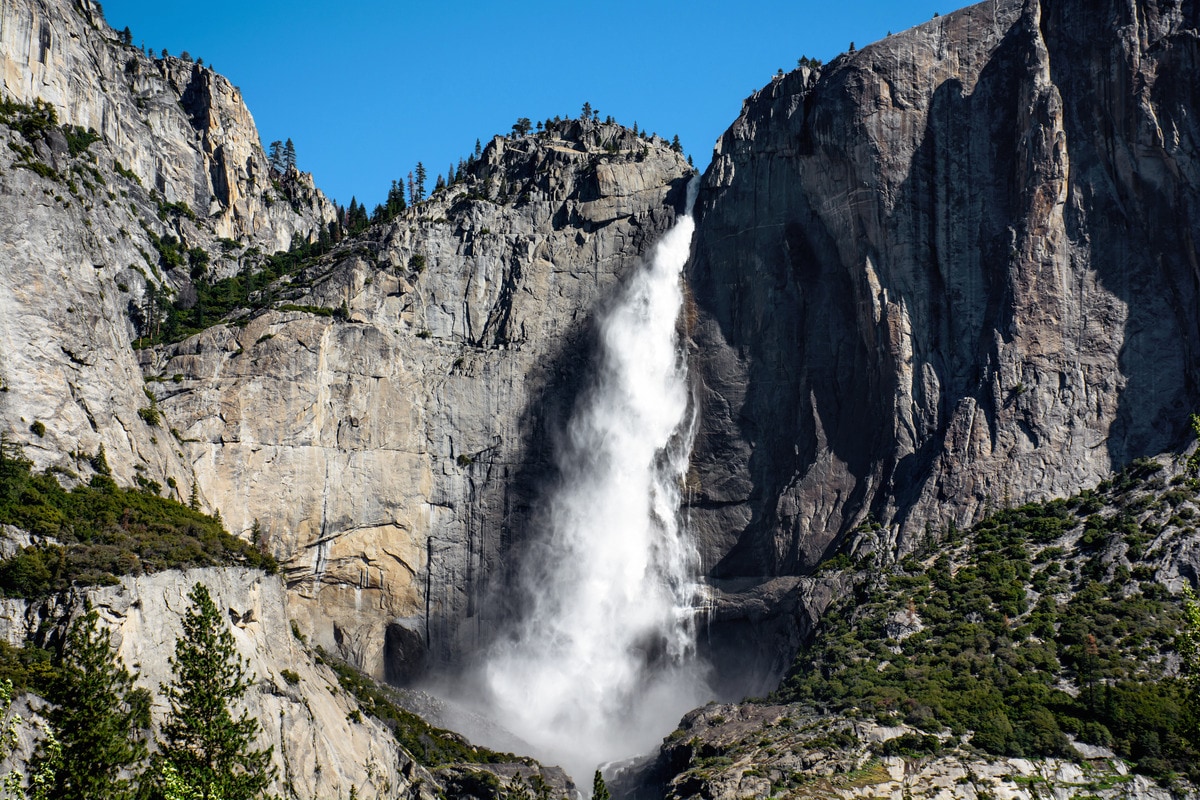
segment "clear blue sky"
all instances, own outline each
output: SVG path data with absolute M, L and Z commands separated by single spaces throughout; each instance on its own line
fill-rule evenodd
M 301 169 L 313 172 L 317 185 L 343 205 L 355 196 L 370 207 L 384 198 L 388 187 L 422 160 L 432 178 L 472 151 L 476 139 L 508 132 L 518 117 L 577 116 L 584 101 L 618 121 L 669 136 L 677 134 L 699 168 L 708 165 L 715 140 L 737 117 L 743 98 L 769 81 L 776 69 L 791 70 L 801 54 L 828 61 L 853 42 L 860 46 L 957 8 L 927 0 L 753 0 L 672 4 L 650 1 L 528 0 L 502 3 L 479 0 L 320 1 L 232 0 L 102 0 L 106 19 L 117 30 L 130 26 L 134 44 L 202 58 L 241 88 L 264 142 L 292 137 Z

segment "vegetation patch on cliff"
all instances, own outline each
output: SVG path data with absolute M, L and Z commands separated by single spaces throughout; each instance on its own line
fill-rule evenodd
M 0 562 L 0 590 L 7 597 L 42 597 L 75 586 L 115 584 L 120 576 L 180 568 L 236 564 L 276 571 L 275 560 L 227 532 L 219 519 L 157 494 L 158 487 L 148 480 L 142 489 L 119 488 L 110 476 L 102 452 L 92 460 L 97 472 L 88 484 L 65 490 L 53 472 L 34 473 L 31 464 L 13 444 L 0 440 L 0 523 L 15 526 L 38 540 Z
M 380 720 L 392 730 L 398 743 L 425 766 L 436 767 L 461 763 L 509 763 L 522 760 L 516 756 L 471 745 L 466 739 L 454 733 L 434 727 L 417 715 L 401 707 L 390 695 L 390 690 L 348 664 L 330 656 L 318 648 L 317 659 L 334 670 L 343 689 L 351 694 L 365 711 Z
M 1096 489 L 1070 498 L 997 511 L 964 534 L 951 528 L 931 542 L 937 553 L 910 557 L 884 573 L 863 572 L 854 597 L 827 615 L 814 639 L 799 654 L 776 699 L 805 704 L 821 711 L 869 715 L 883 722 L 902 722 L 924 731 L 966 736 L 974 747 L 994 755 L 1073 757 L 1075 741 L 1112 749 L 1141 772 L 1164 780 L 1177 775 L 1200 781 L 1200 718 L 1180 673 L 1179 636 L 1185 628 L 1184 605 L 1156 579 L 1157 564 L 1180 536 L 1195 535 L 1197 481 L 1180 475 L 1167 485 L 1156 462 L 1143 459 Z
M 194 277 L 195 294 L 186 301 L 179 299 L 169 304 L 163 303 L 161 297 L 152 294 L 146 309 L 139 309 L 133 320 L 140 336 L 134 342 L 135 349 L 181 341 L 216 324 L 234 312 L 242 309 L 253 311 L 269 308 L 281 299 L 285 290 L 297 288 L 296 280 L 284 280 L 298 275 L 314 265 L 333 247 L 323 239 L 315 243 L 299 242 L 291 250 L 266 257 L 261 265 L 244 269 L 239 275 L 208 281 L 201 269 Z M 169 268 L 183 265 L 183 255 L 173 250 L 175 260 L 169 259 L 160 244 L 163 240 L 156 239 L 164 265 Z M 293 305 L 284 307 L 304 310 L 333 316 L 335 309 Z M 203 259 L 188 251 L 194 271 Z M 179 246 L 168 240 L 167 245 Z

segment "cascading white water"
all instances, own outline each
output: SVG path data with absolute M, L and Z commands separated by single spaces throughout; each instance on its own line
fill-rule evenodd
M 528 553 L 522 580 L 531 605 L 513 631 L 487 653 L 483 676 L 492 717 L 531 745 L 544 762 L 561 764 L 584 787 L 598 764 L 649 751 L 671 730 L 684 712 L 707 699 L 702 667 L 695 658 L 696 551 L 679 522 L 680 493 L 692 442 L 694 416 L 686 375 L 686 361 L 675 328 L 684 301 L 679 280 L 694 229 L 691 192 L 687 212 L 657 245 L 652 260 L 635 274 L 601 324 L 600 370 L 594 389 L 576 406 L 558 456 L 562 481 L 550 499 L 549 528 Z

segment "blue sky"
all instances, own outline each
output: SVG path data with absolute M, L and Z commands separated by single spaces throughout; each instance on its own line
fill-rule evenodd
M 370 207 L 383 199 L 392 180 L 402 178 L 421 160 L 432 178 L 472 151 L 476 139 L 510 131 L 518 117 L 577 116 L 584 101 L 622 123 L 679 138 L 699 168 L 708 165 L 715 140 L 736 117 L 745 97 L 764 84 L 779 67 L 790 71 L 802 54 L 828 61 L 853 42 L 860 46 L 955 9 L 925 0 L 854 0 L 732 3 L 701 0 L 686 5 L 624 0 L 530 0 L 502 3 L 479 0 L 322 1 L 226 0 L 102 0 L 107 21 L 118 30 L 129 25 L 135 44 L 201 57 L 241 88 L 264 141 L 293 138 L 301 169 L 313 172 L 317 185 L 343 205 L 355 196 Z

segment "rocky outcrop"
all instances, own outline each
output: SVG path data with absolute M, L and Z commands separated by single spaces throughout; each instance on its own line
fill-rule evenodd
M 1159 800 L 1199 797 L 1200 792 L 1185 784 L 1166 789 L 1143 775 L 1132 774 L 1124 762 L 1105 749 L 1080 745 L 1078 760 L 987 757 L 961 744 L 956 736 L 928 736 L 904 725 L 886 726 L 869 720 L 814 716 L 795 705 L 711 705 L 686 715 L 679 728 L 666 739 L 657 762 L 641 766 L 643 771 L 628 771 L 611 782 L 618 797 L 677 800 L 699 797 L 724 800 L 748 797 L 829 798 L 912 798 L 916 800 L 1001 797 L 1017 800 L 1084 795 L 1108 800 L 1131 797 Z M 634 779 L 639 774 L 651 782 L 639 786 Z
M 152 58 L 122 40 L 104 21 L 97 4 L 89 0 L 15 0 L 0 8 L 0 88 L 7 97 L 28 104 L 39 98 L 56 107 L 61 122 L 97 131 L 115 159 L 170 203 L 185 202 L 217 236 L 238 240 L 268 252 L 287 248 L 295 235 L 307 239 L 337 215 L 333 205 L 312 187 L 311 175 L 294 174 L 295 192 L 282 192 L 268 166 L 255 125 L 238 89 L 210 68 L 174 57 Z
M 1200 405 L 1197 243 L 1200 176 L 1194 71 L 1200 50 L 1197 3 L 996 0 L 941 17 L 814 69 L 802 67 L 749 97 L 703 179 L 690 277 L 697 311 L 692 335 L 704 409 L 692 465 L 693 521 L 715 578 L 745 583 L 807 572 L 842 548 L 907 553 L 928 526 L 967 525 L 991 505 L 1066 494 L 1096 482 L 1135 457 L 1178 449 L 1190 438 L 1186 416 Z M 866 520 L 883 528 L 853 536 Z
M 646 140 L 617 125 L 569 122 L 532 137 L 493 139 L 461 182 L 356 239 L 289 280 L 286 310 L 260 310 L 145 356 L 143 365 L 164 416 L 180 433 L 181 447 L 207 501 L 235 531 L 249 532 L 257 520 L 267 545 L 284 564 L 296 613 L 311 637 L 380 676 L 402 681 L 480 641 L 503 608 L 504 593 L 486 587 L 503 584 L 504 570 L 533 521 L 536 492 L 552 475 L 550 443 L 587 376 L 590 322 L 597 307 L 672 222 L 684 201 L 691 169 L 662 139 Z
M 233 85 L 205 67 L 171 58 L 153 60 L 119 40 L 88 3 L 21 0 L 0 7 L 0 77 L 9 124 L 0 127 L 0 421 L 9 439 L 19 440 L 37 464 L 86 473 L 88 461 L 103 446 L 116 479 L 129 486 L 139 479 L 166 484 L 180 500 L 190 495 L 191 469 L 143 390 L 141 370 L 131 344 L 149 307 L 192 294 L 194 276 L 234 274 L 254 262 L 247 252 L 270 251 L 316 234 L 336 213 L 307 177 L 291 171 L 272 184 L 253 122 Z
M 353 695 L 341 689 L 336 672 L 318 660 L 294 632 L 288 616 L 286 590 L 278 578 L 245 568 L 208 568 L 126 578 L 117 586 L 93 589 L 85 593 L 111 634 L 111 645 L 126 665 L 135 667 L 137 682 L 154 696 L 153 721 L 157 728 L 169 711 L 159 689 L 173 680 L 170 661 L 190 603 L 188 596 L 196 582 L 204 584 L 222 614 L 227 614 L 238 653 L 246 660 L 250 684 L 243 707 L 261 726 L 257 747 L 272 747 L 277 779 L 268 790 L 272 796 L 318 800 L 356 796 L 362 798 L 428 800 L 440 796 L 471 796 L 453 789 L 467 776 L 493 783 L 529 782 L 539 775 L 554 796 L 568 795 L 574 790 L 560 770 L 546 770 L 528 759 L 490 764 L 449 763 L 428 769 L 398 744 L 388 727 L 362 709 Z M 0 609 L 0 637 L 14 645 L 56 636 L 79 607 L 83 595 L 40 602 L 6 599 Z
M 271 175 L 240 93 L 225 78 L 190 60 L 149 58 L 107 26 L 92 4 L 25 0 L 0 9 L 0 76 L 5 97 L 27 105 L 46 101 L 58 118 L 37 130 L 1 125 L 0 238 L 6 248 L 0 286 L 0 421 L 36 464 L 86 476 L 101 447 L 119 484 L 157 484 L 174 497 L 221 510 L 228 527 L 249 537 L 257 520 L 262 542 L 284 561 L 298 619 L 319 643 L 380 675 L 401 681 L 478 640 L 506 601 L 486 583 L 503 584 L 504 553 L 521 542 L 534 514 L 536 488 L 551 477 L 550 442 L 585 380 L 592 313 L 677 216 L 692 169 L 662 139 L 641 137 L 617 125 L 567 120 L 536 136 L 492 140 L 458 183 L 389 224 L 377 226 L 278 286 L 287 302 L 271 311 L 269 302 L 172 347 L 133 351 L 135 337 L 156 331 L 165 303 L 195 304 L 195 281 L 259 270 L 263 254 L 312 236 L 334 218 L 332 207 L 302 174 Z M 96 141 L 69 142 L 67 135 L 91 128 Z

